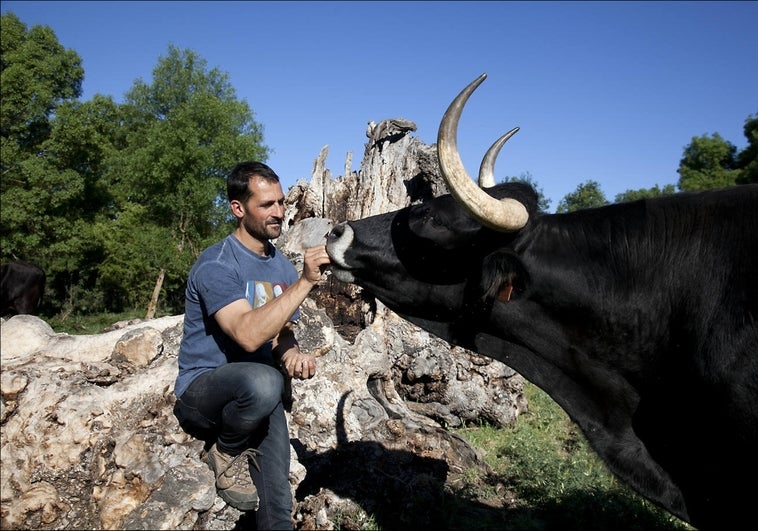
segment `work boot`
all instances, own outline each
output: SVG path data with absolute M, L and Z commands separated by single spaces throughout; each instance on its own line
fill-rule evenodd
M 258 510 L 259 498 L 249 470 L 249 460 L 260 470 L 260 468 L 255 458 L 257 450 L 249 448 L 238 455 L 232 456 L 223 452 L 214 444 L 209 451 L 207 457 L 207 463 L 215 475 L 217 492 L 220 497 L 230 505 L 238 510 L 243 511 Z

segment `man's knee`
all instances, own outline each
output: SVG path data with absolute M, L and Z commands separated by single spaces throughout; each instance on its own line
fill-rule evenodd
M 265 401 L 275 404 L 281 401 L 284 390 L 284 378 L 281 372 L 275 368 L 270 366 L 254 363 L 246 364 L 242 394 L 257 401 Z

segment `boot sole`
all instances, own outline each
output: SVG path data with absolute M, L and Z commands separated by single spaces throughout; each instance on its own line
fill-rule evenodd
M 259 503 L 259 499 L 252 500 L 244 501 L 236 500 L 229 496 L 228 493 L 221 491 L 217 491 L 217 493 L 227 504 L 240 511 L 246 512 L 247 511 L 254 511 L 258 509 Z

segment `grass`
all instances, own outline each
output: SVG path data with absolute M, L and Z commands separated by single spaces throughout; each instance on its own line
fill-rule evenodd
M 457 514 L 454 503 L 450 517 L 450 528 L 495 529 L 505 527 L 514 530 L 560 529 L 603 530 L 682 530 L 691 528 L 684 523 L 640 497 L 614 477 L 591 449 L 583 435 L 562 409 L 546 393 L 528 383 L 525 390 L 530 411 L 520 416 L 513 426 L 500 428 L 484 425 L 454 430 L 484 454 L 484 459 L 493 471 L 488 478 L 463 478 L 464 486 L 451 492 L 457 499 L 501 500 L 501 511 L 478 512 L 472 522 L 465 513 Z
M 145 314 L 144 310 L 131 310 L 119 313 L 101 313 L 89 315 L 65 314 L 58 314 L 51 317 L 41 316 L 53 329 L 55 332 L 76 335 L 88 335 L 101 333 L 103 329 L 112 325 L 116 322 L 138 318 L 144 318 Z

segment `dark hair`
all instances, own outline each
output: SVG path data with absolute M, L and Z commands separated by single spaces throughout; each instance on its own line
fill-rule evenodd
M 229 201 L 236 200 L 243 202 L 247 200 L 251 194 L 248 184 L 251 177 L 257 176 L 269 182 L 279 182 L 280 180 L 277 174 L 268 166 L 262 162 L 252 161 L 248 161 L 237 164 L 232 170 L 227 179 L 227 193 Z

